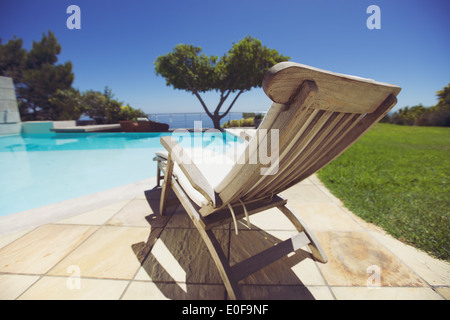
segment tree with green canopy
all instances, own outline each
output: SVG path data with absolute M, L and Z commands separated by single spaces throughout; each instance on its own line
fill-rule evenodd
M 438 102 L 436 106 L 430 108 L 430 116 L 429 123 L 438 126 L 443 126 L 450 127 L 450 83 L 441 90 L 437 91 Z
M 72 65 L 70 61 L 63 64 L 57 64 L 59 55 L 61 51 L 61 46 L 53 33 L 50 30 L 46 36 L 45 32 L 40 42 L 34 42 L 30 51 L 23 49 L 23 43 L 22 39 L 15 37 L 3 45 L 0 38 L 0 76 L 12 77 L 14 82 L 22 120 L 68 120 L 77 119 L 83 114 L 90 116 L 99 123 L 116 123 L 122 120 L 130 120 L 146 116 L 142 110 L 133 108 L 128 105 L 124 106 L 122 102 L 116 100 L 111 90 L 107 86 L 103 92 L 88 90 L 82 93 L 77 89 L 71 88 L 74 77 L 72 70 Z
M 74 79 L 74 75 L 72 71 L 72 63 L 69 61 L 63 64 L 56 64 L 61 51 L 61 47 L 53 33 L 49 30 L 47 36 L 44 32 L 42 39 L 38 42 L 33 42 L 32 49 L 28 52 L 22 48 L 22 39 L 15 38 L 4 45 L 0 45 L 0 75 L 9 76 L 13 78 L 16 89 L 22 119 L 29 120 L 41 120 L 46 119 L 53 120 L 55 115 L 53 111 L 49 98 L 56 94 L 57 90 L 65 90 L 70 88 Z
M 27 54 L 26 50 L 22 48 L 23 44 L 23 40 L 14 36 L 14 39 L 10 40 L 2 46 L 2 41 L 0 37 L 0 76 L 11 77 L 14 81 L 16 85 L 22 78 L 22 71 L 24 67 L 26 59 Z
M 432 126 L 441 126 L 450 127 L 450 83 L 447 86 L 437 92 L 438 103 L 434 106 L 430 107 L 425 107 L 421 104 L 411 107 L 407 107 L 401 108 L 385 119 L 385 122 L 389 122 L 394 124 L 405 125 Z
M 81 115 L 85 113 L 86 109 L 82 99 L 82 93 L 77 89 L 71 88 L 63 90 L 59 89 L 48 100 L 51 107 L 49 110 L 50 113 L 48 117 L 54 120 L 68 120 L 79 119 Z
M 176 89 L 185 90 L 196 96 L 207 115 L 211 118 L 216 129 L 220 129 L 220 120 L 227 115 L 241 94 L 254 88 L 261 87 L 264 75 L 267 70 L 277 63 L 291 59 L 282 55 L 275 50 L 262 45 L 260 40 L 248 36 L 237 43 L 234 43 L 231 49 L 219 59 L 217 56 L 208 56 L 202 53 L 202 48 L 184 44 L 177 45 L 172 52 L 158 57 L 154 63 L 156 74 L 165 77 L 167 86 L 172 86 Z M 204 100 L 200 94 L 214 90 L 220 94 L 219 102 L 213 111 L 209 110 Z M 230 104 L 221 112 L 226 100 L 232 96 L 234 94 Z
M 139 117 L 146 117 L 146 114 L 140 109 L 134 109 L 128 105 L 124 106 L 124 103 L 115 99 L 111 89 L 107 85 L 103 92 L 88 90 L 82 94 L 81 99 L 84 113 L 95 120 L 97 124 L 114 123 L 125 120 L 135 120 Z

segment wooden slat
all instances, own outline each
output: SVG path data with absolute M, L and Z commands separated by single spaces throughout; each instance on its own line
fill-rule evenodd
M 298 178 L 298 176 L 302 174 L 306 168 L 302 164 L 308 159 L 316 157 L 317 155 L 322 156 L 321 147 L 326 142 L 326 138 L 329 137 L 331 132 L 335 130 L 341 119 L 343 118 L 344 114 L 340 113 L 332 113 L 332 115 L 328 117 L 327 122 L 321 127 L 315 129 L 316 131 L 314 137 L 306 147 L 298 153 L 292 161 L 288 163 L 285 171 L 281 173 L 276 183 L 275 182 L 270 184 L 270 188 L 274 190 L 282 189 L 292 181 Z
M 163 217 L 166 214 L 167 202 L 170 189 L 172 185 L 172 176 L 173 168 L 174 164 L 169 153 L 166 166 L 166 171 L 164 175 L 164 182 L 162 187 L 160 203 L 160 213 Z
M 339 130 L 338 125 L 346 124 L 349 132 L 357 124 L 349 122 L 359 120 L 361 115 L 350 116 L 348 112 L 342 112 L 346 108 L 331 108 L 321 106 L 329 88 L 322 90 L 323 86 L 310 91 L 315 93 L 305 97 L 306 90 L 293 90 L 299 95 L 295 99 L 289 98 L 290 105 L 286 107 L 287 111 L 280 115 L 283 120 L 277 121 L 274 125 L 274 129 L 280 129 L 279 159 L 278 173 L 274 176 L 262 176 L 259 171 L 260 167 L 241 165 L 242 178 L 246 180 L 238 191 L 233 194 L 230 192 L 227 196 L 226 192 L 219 194 L 225 202 L 240 199 L 248 200 L 264 194 L 272 194 L 274 190 L 281 190 L 285 187 L 299 181 L 299 177 L 305 178 L 305 173 L 313 168 L 317 168 L 316 163 L 321 163 L 323 158 L 328 158 L 327 154 L 334 152 L 336 146 L 345 147 L 345 144 L 336 142 L 344 138 L 335 135 L 331 141 L 326 140 L 335 126 Z M 325 115 L 329 118 L 320 118 L 326 121 L 331 120 L 322 126 L 304 127 L 305 123 L 310 116 L 316 114 Z M 371 89 L 377 91 L 378 101 L 382 91 L 398 93 L 401 88 L 378 83 Z M 359 95 L 370 96 L 370 93 L 364 93 L 358 88 Z M 292 158 L 296 151 L 303 154 L 296 158 Z M 340 122 L 338 118 L 344 118 L 348 121 Z M 322 148 L 326 143 L 330 149 Z M 364 108 L 356 110 L 363 113 Z M 322 110 L 337 110 L 336 113 L 329 111 Z M 371 106 L 370 109 L 376 109 L 377 106 Z M 236 184 L 242 183 L 238 178 Z M 358 80 L 354 84 L 362 83 Z M 304 130 L 308 130 L 306 135 L 304 134 Z M 341 94 L 333 91 L 332 94 Z M 326 82 L 326 85 L 334 85 Z M 315 69 L 313 73 L 319 72 Z M 345 87 L 343 83 L 339 85 Z M 344 132 L 346 137 L 348 132 Z M 231 186 L 229 190 L 234 190 Z M 274 100 L 278 102 L 283 100 Z M 310 161 L 314 159 L 315 163 Z
M 313 102 L 312 98 L 317 90 L 317 88 L 313 82 L 305 81 L 301 86 L 295 101 L 296 107 L 291 106 L 278 116 L 274 124 L 270 129 L 280 129 L 280 152 L 284 151 L 282 146 L 286 146 L 299 129 L 295 127 L 295 122 L 300 120 L 305 116 L 304 112 L 312 113 L 315 110 L 309 111 L 306 110 Z M 234 177 L 229 183 L 219 194 L 224 204 L 225 203 L 239 199 L 244 194 L 260 179 L 260 171 L 261 165 L 249 164 L 247 155 L 245 164 L 237 164 L 229 174 Z M 254 148 L 254 152 L 258 152 L 258 148 Z M 249 151 L 250 147 L 249 146 L 245 152 Z M 298 112 L 302 110 L 303 112 Z M 268 146 L 270 146 L 269 141 Z
M 305 176 L 305 174 L 311 166 L 316 164 L 320 159 L 327 156 L 327 155 L 339 141 L 344 138 L 347 133 L 355 126 L 362 116 L 358 114 L 346 114 L 338 124 L 336 127 L 319 147 L 315 152 L 315 153 L 305 160 L 306 164 L 299 163 L 299 165 L 302 165 L 302 172 L 301 172 L 281 186 L 279 186 L 275 189 L 271 191 L 276 194 L 303 180 L 310 175 Z
M 292 160 L 288 163 L 287 169 L 283 168 L 284 164 L 280 164 L 280 171 L 275 178 L 271 178 L 264 180 L 265 177 L 260 180 L 265 182 L 259 184 L 259 188 L 253 188 L 249 194 L 244 197 L 247 201 L 258 194 L 262 195 L 267 194 L 275 194 L 303 180 L 337 157 L 343 151 L 336 155 L 336 148 L 344 148 L 344 151 L 350 146 L 346 144 L 352 144 L 368 130 L 375 123 L 384 116 L 386 112 L 385 103 L 382 103 L 381 109 L 370 115 L 348 114 L 344 117 L 343 113 L 338 117 L 345 120 L 341 122 L 332 121 L 324 125 L 325 129 L 318 128 L 319 132 L 312 141 L 309 149 L 304 148 L 299 151 L 290 150 L 294 154 L 299 154 L 295 159 L 295 165 Z M 396 100 L 395 98 L 387 106 L 388 110 Z M 357 134 L 353 133 L 353 138 L 347 138 L 355 129 Z M 367 124 L 362 126 L 358 123 L 363 120 Z M 303 136 L 299 139 L 303 142 Z M 310 168 L 314 168 L 312 173 Z M 316 164 L 320 163 L 320 167 Z M 354 128 L 359 126 L 359 129 Z
M 332 151 L 333 149 L 359 121 L 362 115 L 356 114 L 346 114 L 342 120 L 330 134 L 325 139 L 324 143 L 318 148 L 314 154 L 300 162 L 299 165 L 303 168 L 302 172 L 296 175 L 295 179 L 290 179 L 285 185 L 282 189 L 277 189 L 277 193 L 278 191 L 286 189 L 295 184 L 303 180 L 309 176 L 309 169 L 320 161 L 322 158 L 327 157 L 328 153 Z
M 299 161 L 308 156 L 322 141 L 329 132 L 338 122 L 342 115 L 336 113 L 320 111 L 315 120 L 309 123 L 308 127 L 304 134 L 295 141 L 294 140 L 295 145 L 288 151 L 288 155 L 284 159 L 280 159 L 279 169 L 276 175 L 270 176 L 262 176 L 259 188 L 255 188 L 245 196 L 245 199 L 251 198 L 262 193 L 271 193 L 279 187 L 279 186 L 296 177 L 301 169 L 298 165 Z
M 308 112 L 304 112 L 302 116 L 298 121 L 297 130 L 293 131 L 297 134 L 293 137 L 291 136 L 286 139 L 286 143 L 282 144 L 280 142 L 279 151 L 279 163 L 278 172 L 273 175 L 262 175 L 261 173 L 257 176 L 257 180 L 253 182 L 250 186 L 245 192 L 246 197 L 250 198 L 258 194 L 261 188 L 261 186 L 265 188 L 275 179 L 276 179 L 283 170 L 283 164 L 293 157 L 292 150 L 301 137 L 308 128 L 313 121 L 317 121 L 316 117 L 319 112 L 318 110 L 312 110 L 312 109 Z
M 283 161 L 285 158 L 293 156 L 291 150 L 310 125 L 316 119 L 317 115 L 324 112 L 310 108 L 310 104 L 303 97 L 296 97 L 293 101 L 291 105 L 281 121 L 274 124 L 272 130 L 278 130 L 279 136 L 279 142 L 278 146 L 279 150 L 279 161 Z M 253 190 L 262 184 L 265 188 L 270 182 L 264 180 L 277 177 L 277 175 L 270 176 L 261 174 L 260 169 L 254 178 L 243 191 L 239 196 L 240 197 L 245 196 L 250 199 L 247 195 Z M 299 94 L 302 96 L 305 94 L 303 88 L 309 88 L 314 93 L 316 89 L 313 84 L 308 84 L 308 86 L 303 86 Z
M 373 113 L 377 108 L 389 94 L 397 95 L 401 89 L 400 87 L 367 79 L 336 73 L 292 62 L 283 62 L 276 65 L 267 72 L 263 81 L 263 88 L 266 94 L 274 101 L 278 103 L 288 103 L 292 95 L 297 89 L 297 85 L 305 80 L 314 80 L 319 88 L 321 93 L 318 98 L 316 108 L 330 111 L 350 113 Z
M 383 102 L 375 112 L 371 114 L 367 114 L 359 121 L 348 132 L 340 141 L 333 146 L 326 157 L 322 157 L 319 161 L 315 162 L 310 168 L 305 171 L 305 173 L 287 187 L 289 187 L 308 177 L 322 168 L 335 159 L 351 146 L 364 134 L 388 113 L 391 108 L 396 104 L 397 100 L 394 95 L 389 95 Z

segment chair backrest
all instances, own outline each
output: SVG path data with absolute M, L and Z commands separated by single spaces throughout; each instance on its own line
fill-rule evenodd
M 272 196 L 303 180 L 329 163 L 348 148 L 376 123 L 383 118 L 396 103 L 396 96 L 401 91 L 400 87 L 357 77 L 334 73 L 291 62 L 284 62 L 276 65 L 266 73 L 263 83 L 263 89 L 270 99 L 274 102 L 246 149 L 233 168 L 221 183 L 215 188 L 224 204 L 255 201 Z M 267 154 L 265 149 L 271 150 L 277 140 L 278 162 L 270 162 L 271 168 L 259 161 L 261 155 Z

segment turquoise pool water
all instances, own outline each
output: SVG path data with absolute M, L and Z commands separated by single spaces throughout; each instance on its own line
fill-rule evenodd
M 156 172 L 156 163 L 152 160 L 156 151 L 165 149 L 160 145 L 160 137 L 171 133 L 76 133 L 72 134 L 41 134 L 8 136 L 0 137 L 0 216 L 6 215 L 109 189 L 155 176 Z M 172 135 L 186 148 L 198 147 L 211 148 L 219 153 L 239 143 L 239 138 L 229 134 L 224 134 L 222 139 L 217 138 L 217 134 L 199 133 L 186 133 Z

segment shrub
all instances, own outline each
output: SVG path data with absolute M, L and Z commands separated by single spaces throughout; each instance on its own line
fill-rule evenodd
M 235 120 L 231 120 L 227 122 L 225 122 L 223 126 L 224 128 L 241 127 L 253 127 L 254 125 L 254 118 L 243 118 L 245 119 Z
M 251 112 L 247 113 L 245 112 L 242 114 L 244 119 L 251 118 L 255 117 L 255 113 Z
M 401 125 L 430 126 L 450 127 L 450 84 L 449 84 L 441 90 L 437 92 L 438 101 L 437 105 L 427 108 L 420 104 L 411 108 L 407 106 L 398 110 L 391 115 L 386 116 L 381 122 L 384 122 Z

